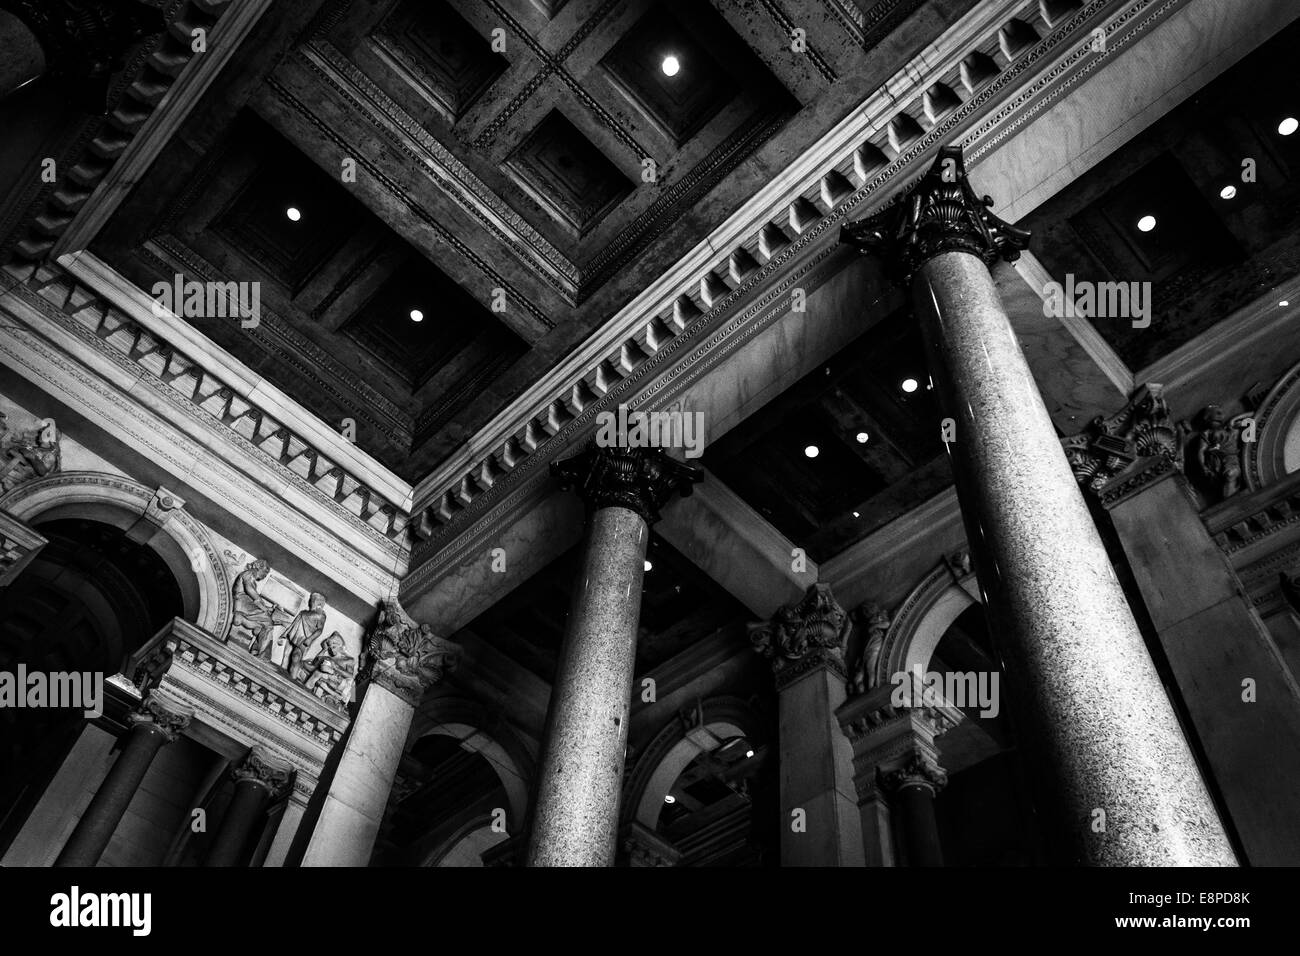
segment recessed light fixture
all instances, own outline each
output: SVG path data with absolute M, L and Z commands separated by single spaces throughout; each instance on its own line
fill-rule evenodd
M 1237 193 L 1236 187 L 1230 184 L 1225 186 L 1224 186 L 1220 193 L 1221 199 L 1229 200 L 1235 197 Z
M 1150 215 L 1144 215 L 1138 220 L 1137 227 L 1140 231 L 1145 233 L 1153 230 L 1156 225 L 1156 220 L 1154 216 Z
M 746 758 L 753 758 L 756 753 L 752 750 L 747 750 L 746 754 Z
M 817 457 L 821 451 L 818 446 L 811 444 L 805 447 L 804 452 L 805 456 L 811 459 Z
M 677 75 L 680 70 L 680 63 L 677 57 L 673 55 L 667 55 L 662 62 L 662 69 L 665 75 L 671 77 Z
M 301 211 L 296 207 L 290 207 L 286 208 L 286 216 L 290 221 L 297 222 L 301 220 L 302 216 Z
M 425 316 L 419 309 L 414 309 L 410 311 L 410 317 L 413 322 L 421 322 Z
M 1300 126 L 1300 122 L 1294 117 L 1287 117 L 1281 121 L 1278 127 L 1278 133 L 1283 136 L 1291 136 Z
M 644 571 L 647 572 L 651 571 L 653 568 L 653 564 L 650 560 L 646 559 L 644 562 Z
M 901 383 L 901 389 L 906 393 L 913 393 L 918 389 L 919 385 L 918 381 L 913 378 L 906 378 Z
M 856 511 L 853 511 L 852 514 L 854 518 L 860 518 L 860 512 Z
M 1289 300 L 1284 299 L 1279 301 L 1278 306 L 1284 308 L 1289 307 Z
M 665 804 L 672 804 L 676 802 L 676 798 L 670 793 L 665 795 L 664 800 Z
M 861 444 L 866 443 L 869 439 L 868 433 L 864 431 L 861 431 L 856 434 L 856 441 Z

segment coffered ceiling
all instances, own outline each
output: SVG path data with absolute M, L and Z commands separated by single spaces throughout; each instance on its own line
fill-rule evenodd
M 145 288 L 173 278 L 260 282 L 262 319 L 254 329 L 218 316 L 186 316 L 206 334 L 335 427 L 354 422 L 357 443 L 408 480 L 416 482 L 740 206 L 752 193 L 862 102 L 861 98 L 971 5 L 973 0 L 828 0 L 805 4 L 685 0 L 376 0 L 362 4 L 327 0 L 269 11 L 92 245 L 92 251 Z

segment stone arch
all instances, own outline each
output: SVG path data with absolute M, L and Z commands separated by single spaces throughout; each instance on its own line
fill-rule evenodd
M 448 695 L 427 699 L 416 713 L 407 743 L 407 751 L 419 739 L 432 735 L 443 735 L 453 738 L 488 761 L 500 780 L 507 797 L 507 830 L 512 834 L 521 833 L 527 817 L 532 760 L 522 743 L 506 728 L 477 702 L 461 697 Z
M 76 471 L 58 473 L 20 485 L 0 497 L 0 508 L 29 525 L 42 521 L 69 518 L 92 520 L 127 530 L 133 528 L 148 514 L 158 491 L 124 476 L 103 472 Z M 166 563 L 181 590 L 185 618 L 220 639 L 228 630 L 232 615 L 231 579 L 210 532 L 180 506 L 166 512 L 167 519 L 158 523 L 159 530 L 147 543 Z
M 1255 490 L 1269 486 L 1288 474 L 1300 469 L 1300 363 L 1290 368 L 1277 382 L 1255 410 L 1256 441 L 1243 443 L 1244 473 L 1246 488 Z
M 910 671 L 915 665 L 927 669 L 933 653 L 949 627 L 958 616 L 973 604 L 979 603 L 977 582 L 973 573 L 955 571 L 947 561 L 942 561 L 915 586 L 894 614 L 876 664 L 875 685 L 888 684 L 893 674 Z
M 689 737 L 696 728 L 688 728 L 680 717 L 674 716 L 642 751 L 629 778 L 623 795 L 621 816 L 624 823 L 635 821 L 652 830 L 656 828 L 666 795 L 682 772 L 704 750 Z M 752 740 L 760 739 L 760 720 L 749 705 L 738 698 L 721 697 L 702 701 L 700 726 L 721 740 L 742 735 Z

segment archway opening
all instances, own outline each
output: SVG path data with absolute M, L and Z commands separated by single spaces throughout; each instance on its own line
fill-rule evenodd
M 375 865 L 440 866 L 483 866 L 481 853 L 512 836 L 507 829 L 509 797 L 495 766 L 481 753 L 466 748 L 460 738 L 435 732 L 417 740 L 402 760 L 394 797 L 384 821 L 374 857 Z
M 49 693 L 40 706 L 0 707 L 0 852 L 7 847 L 81 731 L 86 719 L 84 706 L 58 706 L 50 675 L 70 674 L 97 675 L 102 681 L 118 672 L 125 657 L 183 611 L 182 588 L 161 556 L 150 547 L 130 541 L 122 529 L 100 522 L 76 517 L 32 522 L 49 543 L 10 585 L 0 589 L 0 670 L 17 675 L 40 675 Z M 93 678 L 81 689 L 104 686 Z
M 957 703 L 965 716 L 959 725 L 936 739 L 942 764 L 949 781 L 936 798 L 935 811 L 944 863 L 949 866 L 1026 866 L 1046 863 L 1038 819 L 1008 710 L 1007 691 L 999 657 L 992 642 L 983 605 L 973 603 L 950 624 L 935 649 L 927 670 L 944 676 L 945 686 L 961 687 L 966 692 Z
M 655 830 L 681 854 L 677 866 L 760 866 L 771 847 L 766 828 L 755 825 L 762 817 L 755 813 L 755 800 L 762 802 L 763 790 L 771 783 L 763 772 L 768 756 L 766 747 L 743 736 L 731 736 L 712 749 L 698 753 L 683 769 L 667 790 Z

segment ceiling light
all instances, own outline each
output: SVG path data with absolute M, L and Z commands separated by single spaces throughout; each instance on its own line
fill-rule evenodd
M 1234 185 L 1229 184 L 1229 185 L 1224 186 L 1220 193 L 1221 199 L 1229 200 L 1235 197 L 1237 191 Z
M 1289 300 L 1284 299 L 1279 301 L 1278 306 L 1284 308 L 1289 307 Z
M 677 57 L 672 55 L 667 55 L 662 62 L 662 69 L 665 75 L 671 77 L 677 75 L 680 69 L 680 63 Z
M 811 459 L 817 457 L 821 451 L 818 446 L 811 444 L 805 447 L 804 452 L 805 456 Z
M 421 322 L 425 316 L 419 309 L 413 309 L 410 313 L 411 320 L 415 322 Z
M 858 518 L 860 518 L 860 512 L 856 511 L 852 512 L 853 517 Z
M 649 560 L 647 558 L 644 562 L 644 571 L 647 572 L 651 571 L 653 567 L 653 563 Z
M 1140 231 L 1145 233 L 1153 230 L 1156 225 L 1156 220 L 1154 216 L 1149 215 L 1145 215 L 1138 220 L 1137 227 Z
M 856 436 L 856 441 L 859 443 L 866 443 L 869 439 L 868 433 L 864 431 L 859 431 Z
M 1297 128 L 1300 128 L 1300 122 L 1294 117 L 1287 117 L 1278 125 L 1278 134 L 1285 136 L 1289 136 L 1296 132 Z
M 918 389 L 919 385 L 918 381 L 913 378 L 907 378 L 902 381 L 901 386 L 902 390 L 906 393 L 913 393 Z
M 297 222 L 301 220 L 302 214 L 298 208 L 294 207 L 288 207 L 286 211 L 286 216 L 290 221 Z
M 746 758 L 753 758 L 756 753 L 752 750 L 747 750 L 746 754 Z
M 665 795 L 664 800 L 665 804 L 672 804 L 676 802 L 676 798 L 670 793 Z

